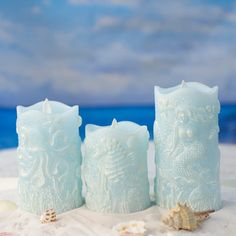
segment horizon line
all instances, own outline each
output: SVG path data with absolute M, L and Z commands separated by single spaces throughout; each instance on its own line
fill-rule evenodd
M 108 108 L 106 109 L 113 108 L 136 108 L 151 107 L 155 107 L 155 103 L 141 104 L 118 104 L 110 105 L 112 104 L 90 105 L 85 105 L 71 104 L 67 103 L 66 105 L 71 106 L 78 105 L 79 107 L 80 108 L 85 109 L 83 108 L 87 109 L 87 108 L 91 109 Z M 220 105 L 223 106 L 231 106 L 235 105 L 236 107 L 236 101 L 234 102 L 220 102 Z M 0 106 L 0 109 L 10 110 L 15 109 L 18 105 L 16 106 Z M 30 105 L 26 105 L 25 107 L 32 106 Z M 33 103 L 32 105 L 34 105 Z

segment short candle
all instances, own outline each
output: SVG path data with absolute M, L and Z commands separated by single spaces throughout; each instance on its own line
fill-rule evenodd
M 132 122 L 125 121 L 121 122 L 113 120 L 112 125 L 103 127 L 94 125 L 86 125 L 86 135 L 84 151 L 83 166 L 83 173 L 86 189 L 86 194 L 85 198 L 87 207 L 92 210 L 105 213 L 129 213 L 143 210 L 150 206 L 148 173 L 147 168 L 147 154 L 149 135 L 146 126 L 140 126 Z
M 78 127 L 81 125 L 81 119 L 78 115 L 78 106 L 70 107 L 58 102 L 45 100 L 34 105 L 27 107 L 17 106 L 17 131 L 19 140 L 18 153 L 19 175 L 18 189 L 20 202 L 20 208 L 26 211 L 40 215 L 47 209 L 54 208 L 57 213 L 61 213 L 81 206 L 83 202 L 81 192 L 82 188 L 80 167 L 82 158 L 80 149 L 81 143 Z
M 178 203 L 185 203 L 195 211 L 218 210 L 221 206 L 219 175 L 220 153 L 218 145 L 218 134 L 219 130 L 218 123 L 218 114 L 220 110 L 220 106 L 218 98 L 218 87 L 211 88 L 202 84 L 193 82 L 184 82 L 180 85 L 166 89 L 155 87 L 156 120 L 154 126 L 154 132 L 156 156 L 157 174 L 155 182 L 156 203 L 162 207 L 168 208 L 172 208 Z

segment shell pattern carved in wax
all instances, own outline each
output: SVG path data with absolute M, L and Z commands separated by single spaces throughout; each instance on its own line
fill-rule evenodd
M 86 187 L 87 187 L 86 202 L 88 208 L 101 212 L 105 212 L 128 213 L 143 208 L 143 204 L 140 199 L 140 204 L 136 204 L 139 200 L 139 195 L 134 202 L 134 198 L 140 190 L 136 189 L 143 183 L 136 181 L 137 176 L 133 174 L 136 169 L 136 162 L 139 162 L 134 158 L 140 158 L 132 152 L 132 147 L 128 147 L 126 142 L 121 142 L 113 137 L 103 137 L 101 138 L 93 139 L 88 138 L 85 142 L 85 148 L 86 156 L 83 169 Z M 141 198 L 143 194 L 140 194 Z
M 89 168 L 93 167 L 94 169 L 90 171 L 97 174 L 99 185 L 93 184 L 94 180 L 89 178 L 85 174 L 85 180 L 89 186 L 95 186 L 90 190 L 97 193 L 96 195 L 98 196 L 102 194 L 102 192 L 107 192 L 107 197 L 99 199 L 104 202 L 100 202 L 99 205 L 105 208 L 111 206 L 113 200 L 110 189 L 114 183 L 120 183 L 125 180 L 125 175 L 127 172 L 128 166 L 133 161 L 128 160 L 126 150 L 123 144 L 119 143 L 115 138 L 101 138 L 99 143 L 87 143 L 88 147 L 86 148 L 91 151 L 89 157 L 89 161 L 87 157 L 86 163 L 87 161 L 86 167 Z M 107 209 L 99 209 L 102 211 L 110 211 Z M 87 197 L 89 197 L 91 193 L 87 192 Z M 97 165 L 93 165 L 93 161 L 97 163 Z M 92 197 L 96 194 L 91 194 L 91 198 Z M 91 199 L 92 202 L 95 199 Z
M 52 207 L 59 213 L 78 207 L 82 204 L 82 200 L 78 186 L 81 181 L 77 173 L 80 166 L 81 159 L 80 150 L 80 140 L 62 129 L 56 124 L 47 120 L 43 120 L 40 124 L 30 124 L 30 127 L 25 124 L 20 123 L 17 129 L 19 136 L 18 158 L 19 166 L 19 185 L 20 207 L 25 210 L 36 214 L 40 214 L 46 210 Z M 58 128 L 53 129 L 54 124 Z
M 193 107 L 189 105 L 187 105 L 184 109 L 180 110 L 178 104 L 179 106 L 180 101 L 179 100 L 175 100 L 163 98 L 159 98 L 157 105 L 161 116 L 165 117 L 169 115 L 174 115 L 170 113 L 175 110 L 176 117 L 178 115 L 180 119 L 182 114 L 186 119 L 188 115 L 191 120 L 206 122 L 215 118 L 215 114 L 218 114 L 220 111 L 220 106 L 219 102 L 215 104 L 208 104 L 203 106 Z M 169 114 L 169 112 L 167 111 L 171 111 Z
M 168 105 L 163 107 L 163 101 L 160 101 L 162 107 L 159 108 L 159 115 L 158 126 L 155 131 L 156 155 L 157 168 L 156 189 L 156 193 L 157 203 L 163 207 L 172 208 L 177 202 L 186 203 L 195 211 L 215 210 L 221 208 L 218 172 L 219 153 L 205 148 L 212 145 L 218 145 L 218 132 L 217 115 L 220 108 L 216 105 L 208 105 L 200 107 L 186 107 L 172 106 L 170 101 L 165 102 Z M 168 132 L 160 132 L 163 130 L 168 130 Z M 208 164 L 212 161 L 212 165 Z

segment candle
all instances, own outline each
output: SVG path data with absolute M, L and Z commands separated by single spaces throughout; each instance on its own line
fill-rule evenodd
M 78 115 L 78 106 L 70 107 L 58 102 L 45 100 L 34 105 L 27 107 L 17 106 L 17 131 L 19 140 L 18 153 L 19 175 L 18 189 L 20 202 L 20 208 L 26 211 L 40 215 L 47 209 L 54 208 L 57 213 L 61 213 L 81 206 L 82 202 L 81 190 L 82 188 L 80 169 L 81 161 L 81 153 L 80 148 L 81 142 L 77 128 L 81 125 L 81 119 Z
M 83 163 L 83 173 L 86 189 L 86 194 L 85 199 L 87 207 L 92 210 L 105 213 L 128 213 L 142 210 L 150 206 L 148 173 L 147 168 L 147 154 L 149 134 L 146 126 L 140 126 L 132 122 L 125 121 L 121 122 L 113 120 L 112 125 L 103 127 L 94 125 L 87 125 Z
M 219 130 L 218 123 L 218 114 L 220 110 L 220 105 L 218 99 L 218 87 L 211 88 L 200 83 L 190 82 L 186 83 L 183 81 L 181 85 L 175 87 L 164 89 L 159 87 L 155 87 L 156 120 L 154 124 L 154 133 L 156 157 L 157 173 L 155 181 L 156 203 L 162 207 L 168 208 L 172 208 L 178 203 L 185 203 L 195 211 L 201 211 L 216 210 L 221 207 L 221 203 L 219 177 L 219 168 L 220 154 L 218 146 L 218 134 Z

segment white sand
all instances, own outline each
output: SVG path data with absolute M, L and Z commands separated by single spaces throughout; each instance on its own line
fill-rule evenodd
M 142 220 L 146 222 L 148 231 L 146 235 L 161 235 L 165 236 L 184 235 L 196 235 L 209 236 L 207 235 L 223 236 L 227 235 L 232 236 L 236 235 L 236 146 L 230 145 L 221 145 L 221 176 L 222 190 L 223 208 L 219 211 L 212 213 L 210 218 L 196 231 L 192 233 L 184 231 L 174 231 L 161 223 L 160 219 L 167 211 L 156 206 L 154 206 L 142 212 L 125 215 L 106 215 L 88 211 L 85 206 L 63 214 L 59 215 L 56 223 L 45 225 L 39 224 L 39 217 L 28 213 L 17 210 L 11 213 L 0 213 L 0 232 L 5 231 L 14 233 L 14 235 L 27 235 L 31 236 L 44 235 L 52 235 L 71 236 L 75 235 L 88 236 L 109 236 L 113 235 L 111 229 L 114 224 L 125 221 L 132 220 Z M 17 202 L 17 194 L 16 192 L 17 178 L 14 177 L 17 176 L 16 153 L 15 149 L 0 152 L 0 199 L 5 199 Z M 155 174 L 154 157 L 154 146 L 151 142 L 149 153 L 149 176 L 151 185 L 153 188 L 153 179 Z
M 17 167 L 16 156 L 16 149 L 5 149 L 7 150 L 0 151 L 0 177 L 17 177 L 18 175 Z M 0 186 L 1 188 L 1 184 Z

